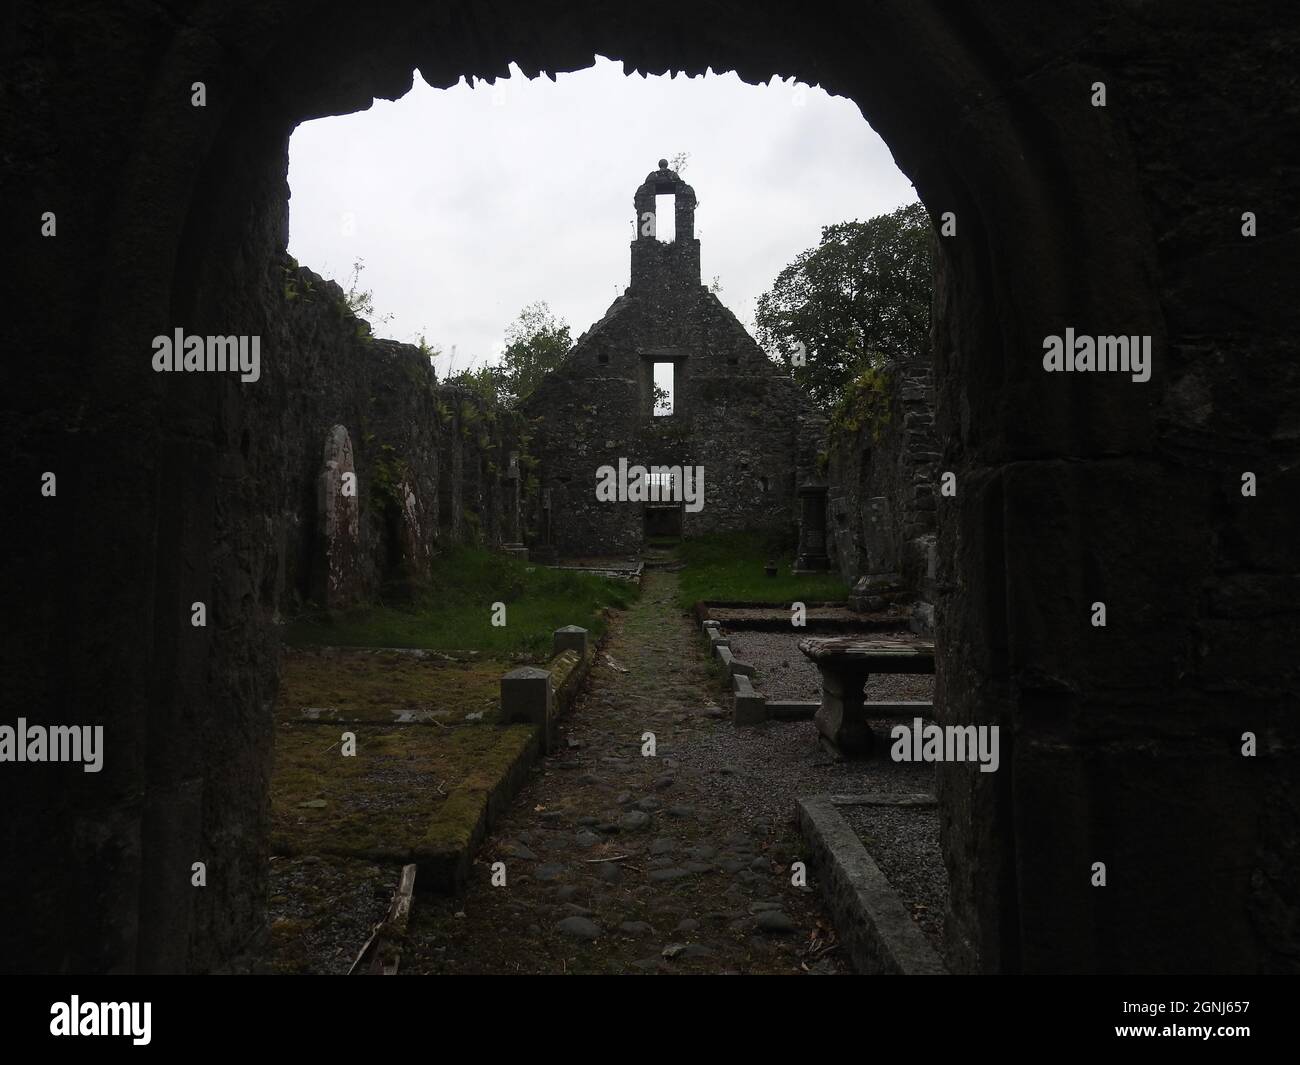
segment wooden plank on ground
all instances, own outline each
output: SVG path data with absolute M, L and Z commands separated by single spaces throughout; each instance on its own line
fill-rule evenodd
M 397 975 L 400 962 L 401 945 L 404 940 L 412 904 L 416 872 L 416 864 L 408 864 L 403 867 L 398 886 L 386 916 L 376 924 L 349 971 L 349 976 L 359 971 L 372 975 Z

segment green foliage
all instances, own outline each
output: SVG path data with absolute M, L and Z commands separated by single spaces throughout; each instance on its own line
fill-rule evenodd
M 887 360 L 909 360 L 927 347 L 932 284 L 932 230 L 919 202 L 863 222 L 855 221 L 824 227 L 820 246 L 803 252 L 779 274 L 771 290 L 759 297 L 756 309 L 757 339 L 771 356 L 791 367 L 796 380 L 827 410 L 856 375 Z M 801 343 L 807 363 L 801 367 L 792 364 Z
M 420 353 L 430 360 L 431 366 L 437 358 L 442 356 L 443 352 L 437 345 L 430 344 L 423 332 L 416 337 L 416 346 Z
M 371 486 L 372 498 L 379 509 L 394 507 L 400 509 L 404 503 L 400 489 L 403 482 L 410 480 L 410 469 L 406 460 L 398 456 L 395 446 L 382 444 L 375 466 L 375 470 Z
M 517 402 L 530 395 L 546 375 L 561 364 L 572 346 L 569 326 L 553 314 L 545 301 L 538 301 L 525 307 L 506 332 L 506 345 L 501 368 L 503 392 L 508 400 Z
M 287 257 L 288 263 L 279 267 L 284 275 L 283 284 L 283 296 L 286 301 L 292 301 L 301 297 L 305 297 L 305 302 L 312 302 L 311 297 L 314 292 L 314 287 L 308 278 L 300 276 L 298 263 L 291 257 Z
M 505 399 L 504 378 L 501 368 L 484 364 L 476 369 L 467 369 L 448 377 L 444 383 L 464 388 L 491 404 L 501 404 Z M 469 405 L 462 404 L 462 417 L 465 417 L 465 412 Z M 473 411 L 469 418 L 477 418 L 477 411 Z
M 638 593 L 634 585 L 589 574 L 548 569 L 481 548 L 462 547 L 451 550 L 433 561 L 428 587 L 411 606 L 376 606 L 354 611 L 332 621 L 322 617 L 304 618 L 287 627 L 286 640 L 295 645 L 327 644 L 345 646 L 415 647 L 443 650 L 475 650 L 497 654 L 525 654 L 539 662 L 548 658 L 554 629 L 572 623 L 588 629 L 594 640 L 607 628 L 604 609 L 626 607 Z M 492 603 L 500 601 L 507 605 L 507 625 L 502 627 L 491 626 Z
M 847 589 L 837 573 L 794 576 L 791 571 L 796 547 L 787 537 L 769 533 L 750 532 L 721 534 L 689 539 L 682 542 L 679 553 L 686 565 L 679 578 L 678 602 L 687 609 L 697 601 L 802 602 L 844 601 L 847 597 Z M 777 577 L 766 577 L 765 566 L 769 559 L 778 563 Z
M 888 372 L 869 367 L 856 377 L 846 388 L 831 415 L 828 432 L 832 448 L 847 435 L 855 435 L 865 427 L 870 429 L 873 444 L 879 444 L 885 429 L 891 421 L 890 396 L 891 377 Z

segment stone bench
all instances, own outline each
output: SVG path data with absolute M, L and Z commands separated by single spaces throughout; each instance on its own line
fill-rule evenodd
M 864 698 L 863 687 L 872 673 L 914 674 L 933 674 L 935 670 L 934 644 L 930 641 L 875 640 L 847 637 L 808 637 L 798 642 L 799 650 L 816 664 L 821 675 L 822 701 L 814 719 L 820 733 L 838 753 L 846 755 L 864 755 L 870 752 L 873 741 L 867 718 L 869 707 Z

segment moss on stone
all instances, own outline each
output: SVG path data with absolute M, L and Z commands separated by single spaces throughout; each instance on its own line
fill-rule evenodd
M 485 828 L 491 798 L 494 792 L 507 788 L 509 778 L 523 760 L 529 760 L 530 748 L 537 743 L 537 730 L 531 725 L 514 725 L 503 728 L 474 731 L 474 740 L 484 740 L 486 745 L 473 751 L 473 757 L 464 759 L 465 773 L 458 786 L 433 813 L 419 843 L 419 851 L 426 853 L 457 852 L 467 858 L 480 830 Z
M 401 508 L 404 502 L 401 498 L 400 486 L 412 479 L 409 463 L 397 453 L 397 449 L 389 444 L 381 444 L 375 463 L 371 488 L 372 498 L 380 509 L 387 507 Z

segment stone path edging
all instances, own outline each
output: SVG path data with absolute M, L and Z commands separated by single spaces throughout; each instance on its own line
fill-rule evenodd
M 943 963 L 837 807 L 838 796 L 819 795 L 799 800 L 799 821 L 810 863 L 848 955 L 859 974 L 923 975 L 947 974 Z M 850 801 L 871 801 L 907 804 L 925 796 L 843 796 Z
M 456 788 L 432 816 L 423 841 L 413 856 L 418 869 L 417 893 L 453 895 L 462 892 L 468 879 L 475 853 L 528 779 L 530 770 L 544 755 L 543 726 L 538 725 L 520 746 L 518 753 L 489 787 Z M 573 650 L 565 650 L 554 656 L 545 667 L 552 675 L 553 706 L 550 726 L 571 708 L 595 659 L 597 648 L 593 645 L 583 657 Z

